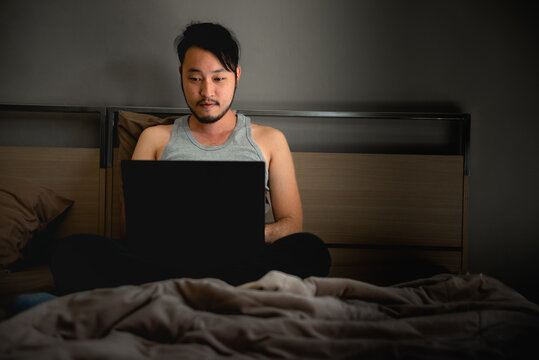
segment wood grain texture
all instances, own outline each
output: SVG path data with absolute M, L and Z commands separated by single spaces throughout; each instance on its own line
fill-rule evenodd
M 294 158 L 299 186 L 304 208 L 304 230 L 318 234 L 329 244 L 341 243 L 348 244 L 382 244 L 456 247 L 462 246 L 462 156 L 399 155 L 324 153 L 294 153 Z
M 60 225 L 56 237 L 62 237 L 74 233 L 84 233 L 104 234 L 105 220 L 104 202 L 105 192 L 105 171 L 99 167 L 99 148 L 67 148 L 45 147 L 0 147 L 0 170 L 2 175 L 30 179 L 41 185 L 48 187 L 64 197 L 74 200 L 74 204 Z
M 460 273 L 461 269 L 461 251 L 446 251 L 407 249 L 372 249 L 330 248 L 330 253 L 333 261 L 329 276 L 334 277 L 345 277 L 381 285 L 389 285 L 432 275 L 442 272 Z

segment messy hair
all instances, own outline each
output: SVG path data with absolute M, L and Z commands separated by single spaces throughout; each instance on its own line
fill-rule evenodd
M 212 23 L 204 23 L 194 22 L 187 26 L 182 34 L 175 39 L 175 45 L 180 63 L 183 63 L 187 51 L 190 47 L 195 46 L 211 52 L 215 55 L 226 70 L 236 73 L 239 60 L 239 47 L 238 42 L 230 31 L 221 25 Z

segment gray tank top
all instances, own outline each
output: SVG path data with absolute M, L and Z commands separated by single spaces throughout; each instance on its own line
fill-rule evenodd
M 189 127 L 188 123 L 189 115 L 184 116 L 175 120 L 172 131 L 171 137 L 162 154 L 160 160 L 194 160 L 233 161 L 263 161 L 266 163 L 265 180 L 266 190 L 269 190 L 268 181 L 268 167 L 261 150 L 254 140 L 252 134 L 251 122 L 250 118 L 238 113 L 236 125 L 232 133 L 225 143 L 217 146 L 206 146 L 201 144 L 196 140 Z M 268 211 L 268 205 L 265 210 Z

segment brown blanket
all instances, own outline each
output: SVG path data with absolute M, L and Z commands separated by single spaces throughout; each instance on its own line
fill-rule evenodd
M 141 286 L 128 286 L 77 293 L 47 302 L 0 323 L 0 357 L 8 359 L 154 359 L 249 358 L 316 358 L 437 359 L 518 358 L 539 343 L 539 307 L 496 280 L 483 275 L 454 276 L 445 274 L 390 287 L 381 287 L 348 279 L 326 278 L 309 278 L 304 280 L 277 272 L 271 272 L 259 281 L 236 288 L 216 279 L 178 279 L 152 283 Z

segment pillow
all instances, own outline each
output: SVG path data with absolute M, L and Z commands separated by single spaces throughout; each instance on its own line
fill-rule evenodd
M 131 159 L 134 150 L 139 137 L 143 130 L 148 127 L 156 125 L 164 125 L 173 124 L 175 120 L 179 117 L 179 115 L 171 116 L 165 118 L 161 118 L 153 115 L 123 111 L 119 111 L 118 116 L 118 127 L 117 129 L 118 133 L 119 147 L 118 156 L 120 161 Z
M 118 122 L 117 131 L 119 144 L 118 155 L 118 159 L 119 161 L 131 159 L 136 145 L 142 131 L 148 127 L 158 125 L 166 125 L 173 124 L 179 115 L 162 118 L 148 114 L 125 111 L 119 111 L 118 116 Z M 119 178 L 120 195 L 121 203 L 123 203 L 123 186 L 121 176 Z
M 36 236 L 45 230 L 48 226 L 71 208 L 73 201 L 56 194 L 53 190 L 23 178 L 0 176 L 0 266 L 7 267 L 23 257 L 23 251 Z

